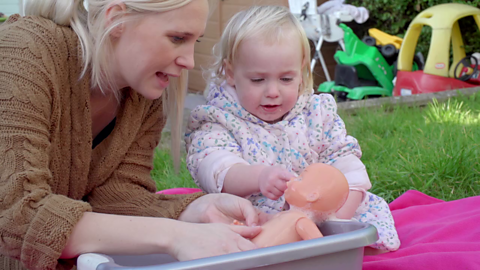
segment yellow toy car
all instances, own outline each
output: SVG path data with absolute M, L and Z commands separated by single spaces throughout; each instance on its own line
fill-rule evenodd
M 478 58 L 466 54 L 458 20 L 469 16 L 473 17 L 478 28 L 480 28 L 480 9 L 469 5 L 454 3 L 448 3 L 431 7 L 418 14 L 410 24 L 408 29 L 405 35 L 398 55 L 397 76 L 393 94 L 395 96 L 437 92 L 456 89 L 474 87 L 480 85 L 479 74 L 479 62 Z M 412 67 L 415 50 L 421 31 L 424 26 L 428 26 L 432 28 L 431 42 L 428 55 L 423 70 L 412 71 Z M 453 53 L 453 62 L 450 64 L 450 53 L 451 49 Z

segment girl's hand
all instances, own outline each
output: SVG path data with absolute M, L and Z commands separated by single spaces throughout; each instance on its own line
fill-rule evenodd
M 232 224 L 233 220 L 244 221 L 247 226 L 255 226 L 259 224 L 259 222 L 266 219 L 265 214 L 260 212 L 252 206 L 251 202 L 243 198 L 234 195 L 224 193 L 208 194 L 201 197 L 192 202 L 182 213 L 178 220 L 197 223 L 219 223 Z
M 290 179 L 294 177 L 294 175 L 284 168 L 280 166 L 268 166 L 263 169 L 260 173 L 258 181 L 260 190 L 263 195 L 272 200 L 276 200 L 282 196 L 287 188 L 286 184 Z
M 175 228 L 173 233 L 179 237 L 174 237 L 173 243 L 170 244 L 169 254 L 181 261 L 221 255 L 231 253 L 250 250 L 258 247 L 249 240 L 257 235 L 261 231 L 261 227 L 251 227 L 231 225 L 221 224 L 199 224 L 182 222 Z

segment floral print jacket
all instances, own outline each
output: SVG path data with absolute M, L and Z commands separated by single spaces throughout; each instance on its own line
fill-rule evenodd
M 310 164 L 320 162 L 332 165 L 344 173 L 349 183 L 351 189 L 363 191 L 370 189 L 371 184 L 364 165 L 360 160 L 362 153 L 356 139 L 347 134 L 344 123 L 337 113 L 337 108 L 334 98 L 328 94 L 314 95 L 312 91 L 299 96 L 297 103 L 291 111 L 287 113 L 281 121 L 271 124 L 265 122 L 248 112 L 239 104 L 234 88 L 224 83 L 219 87 L 212 86 L 209 92 L 207 105 L 198 106 L 191 113 L 187 128 L 185 139 L 188 151 L 187 160 L 187 166 L 197 185 L 206 192 L 211 193 L 221 192 L 226 173 L 231 166 L 238 163 L 251 164 L 280 165 L 297 175 Z

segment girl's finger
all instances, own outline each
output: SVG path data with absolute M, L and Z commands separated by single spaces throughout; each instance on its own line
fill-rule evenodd
M 276 195 L 271 192 L 265 192 L 267 193 L 262 193 L 263 195 L 269 199 L 274 200 L 276 200 L 280 197 Z
M 288 182 L 284 181 L 278 181 L 275 186 L 275 188 L 277 188 L 281 193 L 282 191 L 282 196 L 283 194 L 287 188 L 287 184 L 286 183 Z
M 271 189 L 271 193 L 276 196 L 276 200 L 277 199 L 283 195 L 284 193 L 284 191 L 282 191 L 276 187 L 274 187 Z

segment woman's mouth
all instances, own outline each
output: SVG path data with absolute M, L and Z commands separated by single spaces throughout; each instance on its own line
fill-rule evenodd
M 157 81 L 158 81 L 160 88 L 164 89 L 168 87 L 169 83 L 169 76 L 167 74 L 160 72 L 156 72 Z

